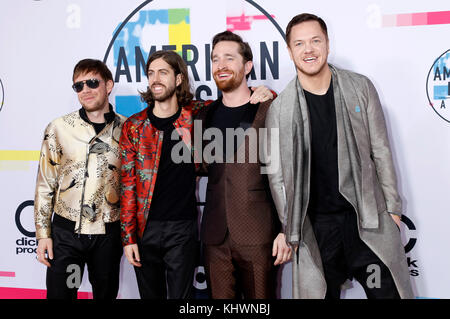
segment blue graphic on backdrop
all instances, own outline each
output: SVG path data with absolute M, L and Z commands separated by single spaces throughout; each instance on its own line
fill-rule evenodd
M 427 94 L 430 105 L 433 109 L 441 118 L 450 123 L 450 112 L 449 108 L 450 104 L 450 50 L 447 50 L 434 62 L 428 74 L 427 83 Z
M 449 81 L 446 85 L 434 85 L 434 100 L 450 99 L 450 67 L 448 67 L 448 61 L 450 61 L 450 52 L 439 58 L 435 64 L 434 71 L 434 80 L 438 80 Z
M 189 29 L 190 26 L 189 9 L 162 9 L 160 10 L 154 10 L 140 11 L 139 16 L 137 21 L 129 22 L 122 28 L 115 41 L 113 46 L 114 66 L 116 67 L 115 82 L 119 82 L 121 77 L 126 77 L 127 82 L 133 82 L 129 66 L 135 66 L 136 74 L 135 82 L 146 81 L 145 68 L 148 56 L 157 50 L 155 45 L 147 45 L 142 43 L 143 33 L 146 27 L 157 27 L 159 32 L 158 36 L 169 39 L 171 30 L 168 25 L 179 25 L 183 23 L 185 34 L 190 34 Z M 141 101 L 140 96 L 136 94 L 134 95 L 116 95 L 115 102 L 117 112 L 128 117 L 144 109 L 147 105 Z M 162 45 L 162 50 L 176 50 L 178 45 Z M 120 23 L 113 33 L 114 35 L 122 23 Z M 190 36 L 187 40 L 190 42 Z
M 117 66 L 120 47 L 124 47 L 127 58 L 128 64 L 134 66 L 136 65 L 135 52 L 135 48 L 138 47 L 148 56 L 149 52 L 140 46 L 140 40 L 142 33 L 142 31 L 146 25 L 154 25 L 157 23 L 169 25 L 169 9 L 157 10 L 139 11 L 139 20 L 135 22 L 129 22 L 124 26 L 116 39 L 113 47 L 114 57 L 114 65 Z M 118 28 L 113 32 L 115 33 Z

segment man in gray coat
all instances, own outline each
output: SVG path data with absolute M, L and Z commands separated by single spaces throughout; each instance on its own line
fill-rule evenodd
M 341 287 L 347 279 L 354 278 L 360 282 L 368 298 L 413 298 L 406 258 L 400 237 L 401 200 L 397 191 L 397 182 L 383 114 L 377 93 L 372 83 L 365 76 L 341 69 L 328 64 L 329 42 L 326 24 L 321 18 L 311 14 L 300 14 L 293 18 L 287 26 L 286 35 L 289 53 L 297 69 L 297 75 L 273 103 L 267 114 L 268 141 L 272 141 L 274 132 L 278 132 L 278 143 L 266 143 L 267 167 L 279 167 L 274 171 L 269 169 L 269 180 L 272 194 L 287 242 L 293 247 L 293 298 L 340 298 Z

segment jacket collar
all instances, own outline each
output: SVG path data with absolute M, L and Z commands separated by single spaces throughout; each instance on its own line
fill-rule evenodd
M 185 107 L 181 107 L 180 106 L 181 110 L 179 117 L 173 123 L 175 127 L 185 127 L 186 123 L 192 123 L 192 111 L 189 109 Z M 143 120 L 148 120 L 149 123 L 151 123 L 150 119 L 153 111 L 153 105 L 149 105 L 146 110 L 145 114 L 145 118 L 140 118 Z
M 116 116 L 116 115 L 111 104 L 109 102 L 109 112 L 104 114 L 104 116 L 106 124 L 113 122 Z M 83 107 L 79 110 L 79 114 L 82 119 L 86 122 L 90 124 L 92 124 L 87 115 L 86 111 Z

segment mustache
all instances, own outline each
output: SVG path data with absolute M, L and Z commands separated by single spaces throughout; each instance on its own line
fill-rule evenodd
M 165 88 L 167 87 L 163 84 L 159 82 L 156 82 L 152 84 L 151 87 L 152 88 L 154 88 L 156 86 L 161 86 Z
M 228 72 L 234 74 L 234 72 L 232 70 L 228 69 L 220 69 L 222 70 L 218 70 L 213 73 L 214 76 L 218 76 L 218 74 L 224 72 Z

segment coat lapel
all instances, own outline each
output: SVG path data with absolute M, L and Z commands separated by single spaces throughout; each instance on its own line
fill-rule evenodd
M 294 173 L 294 162 L 298 160 L 298 159 L 294 153 L 294 146 L 297 142 L 300 136 L 294 136 L 294 129 L 299 126 L 299 114 L 300 105 L 298 97 L 297 84 L 297 75 L 288 85 L 283 92 L 283 96 L 279 96 L 281 105 L 279 135 L 280 137 L 281 163 L 283 163 L 282 168 L 284 182 L 286 195 L 286 211 L 288 212 L 288 219 L 292 219 L 292 214 L 289 214 L 293 209 L 295 188 Z M 286 230 L 288 237 L 292 231 L 290 228 Z M 288 221 L 287 225 L 293 225 L 292 221 Z
M 336 84 L 335 89 L 337 93 L 338 89 L 342 97 L 342 101 L 343 105 L 347 110 L 350 119 L 351 127 L 346 127 L 347 130 L 352 130 L 352 134 L 354 135 L 359 155 L 363 155 L 361 151 L 363 149 L 367 149 L 367 143 L 368 139 L 363 119 L 363 114 L 364 108 L 359 100 L 352 83 L 338 72 L 334 67 L 330 66 L 333 73 L 333 75 L 336 80 Z
M 370 139 L 367 124 L 365 120 L 367 117 L 366 110 L 367 106 L 354 86 L 352 80 L 345 76 L 345 74 L 336 70 L 332 65 L 331 68 L 333 74 L 337 79 L 338 86 L 342 97 L 342 108 L 348 115 L 349 121 L 349 125 L 344 125 L 344 130 L 347 135 L 351 134 L 354 139 L 356 145 L 356 149 L 352 149 L 352 144 L 348 142 L 349 152 L 357 152 L 359 155 L 361 169 L 360 170 L 361 175 L 360 179 L 354 178 L 355 188 L 358 192 L 357 196 L 359 204 L 360 221 L 363 228 L 378 228 L 378 216 L 370 213 L 376 205 L 374 192 L 372 170 L 371 163 L 370 152 L 361 150 L 371 150 Z M 342 165 L 341 161 L 338 165 Z M 353 174 L 357 176 L 356 172 Z

